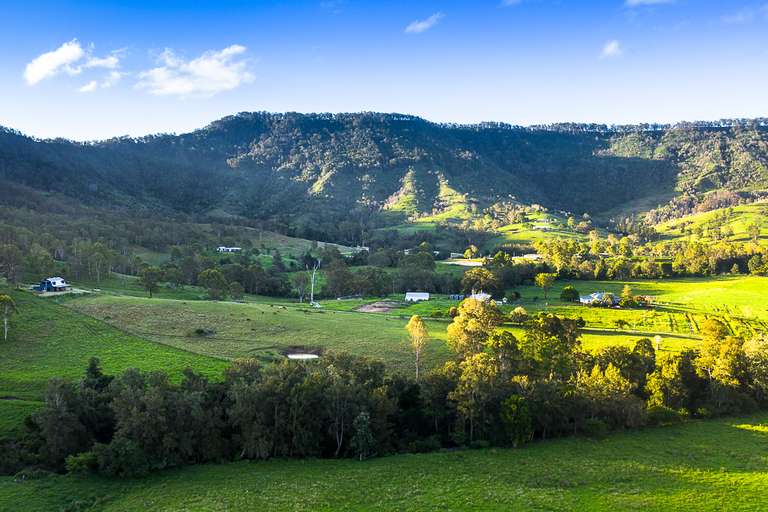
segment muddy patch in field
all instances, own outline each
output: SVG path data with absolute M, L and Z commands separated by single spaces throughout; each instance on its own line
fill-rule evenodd
M 360 312 L 371 313 L 385 313 L 390 311 L 398 306 L 398 304 L 393 302 L 387 301 L 381 301 L 368 304 L 364 305 L 357 308 L 356 311 Z

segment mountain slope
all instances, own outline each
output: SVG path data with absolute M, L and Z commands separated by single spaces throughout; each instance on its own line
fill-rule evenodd
M 0 131 L 0 181 L 69 197 L 89 205 L 176 212 L 199 216 L 214 211 L 237 217 L 266 220 L 311 231 L 323 229 L 321 224 L 347 221 L 352 211 L 373 213 L 387 209 L 412 217 L 431 215 L 439 219 L 463 218 L 470 209 L 478 214 L 495 203 L 541 204 L 552 209 L 594 214 L 619 211 L 629 204 L 644 204 L 679 194 L 702 193 L 713 190 L 762 190 L 768 183 L 768 131 L 764 122 L 736 123 L 732 126 L 629 127 L 613 128 L 597 125 L 562 125 L 528 128 L 491 124 L 467 126 L 435 124 L 416 117 L 393 114 L 277 114 L 257 112 L 229 116 L 188 134 L 124 138 L 84 144 L 61 140 L 38 141 L 9 130 Z

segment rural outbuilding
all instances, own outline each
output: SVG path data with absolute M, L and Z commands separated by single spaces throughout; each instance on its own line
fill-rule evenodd
M 407 292 L 405 296 L 405 302 L 413 302 L 428 301 L 430 298 L 430 294 L 427 292 Z
M 38 287 L 35 287 L 36 291 L 43 292 L 56 292 L 67 291 L 71 286 L 61 277 L 50 277 L 43 280 Z

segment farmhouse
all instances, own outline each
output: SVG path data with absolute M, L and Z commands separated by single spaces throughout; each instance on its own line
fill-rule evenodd
M 430 294 L 427 292 L 407 292 L 405 295 L 405 302 L 415 302 L 428 301 L 430 298 Z
M 70 289 L 70 285 L 61 277 L 50 277 L 41 281 L 40 285 L 34 289 L 40 292 L 59 292 L 66 291 Z
M 606 297 L 610 297 L 611 305 L 616 305 L 619 303 L 619 299 L 615 295 L 605 292 L 596 292 L 589 295 L 583 296 L 580 297 L 580 303 L 587 305 L 605 305 Z
M 232 247 L 220 246 L 215 250 L 220 253 L 234 253 L 241 252 L 243 248 L 239 247 Z

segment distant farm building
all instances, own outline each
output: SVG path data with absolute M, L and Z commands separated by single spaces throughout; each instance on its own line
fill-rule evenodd
M 461 294 L 451 294 L 449 297 L 450 300 L 459 301 L 463 300 L 465 297 L 465 295 Z
M 241 252 L 243 248 L 239 247 L 232 247 L 220 246 L 218 247 L 217 248 L 217 252 L 222 253 L 234 253 Z
M 589 295 L 583 296 L 580 297 L 580 303 L 587 305 L 610 305 L 605 303 L 608 297 L 612 306 L 618 305 L 619 299 L 615 295 L 605 292 L 596 292 Z
M 407 292 L 405 295 L 405 302 L 415 302 L 428 301 L 430 298 L 430 294 L 426 292 Z
M 482 291 L 478 292 L 473 292 L 468 298 L 476 300 L 482 302 L 486 302 L 491 300 L 492 296 L 489 294 Z
M 521 256 L 522 258 L 530 260 L 534 260 L 534 261 L 543 259 L 543 256 L 539 254 L 535 253 L 528 253 Z
M 455 259 L 464 257 L 463 253 L 451 252 L 450 254 L 450 258 Z
M 43 292 L 61 292 L 66 291 L 70 289 L 70 285 L 61 277 L 51 277 L 43 280 L 38 287 L 35 287 L 36 291 Z

